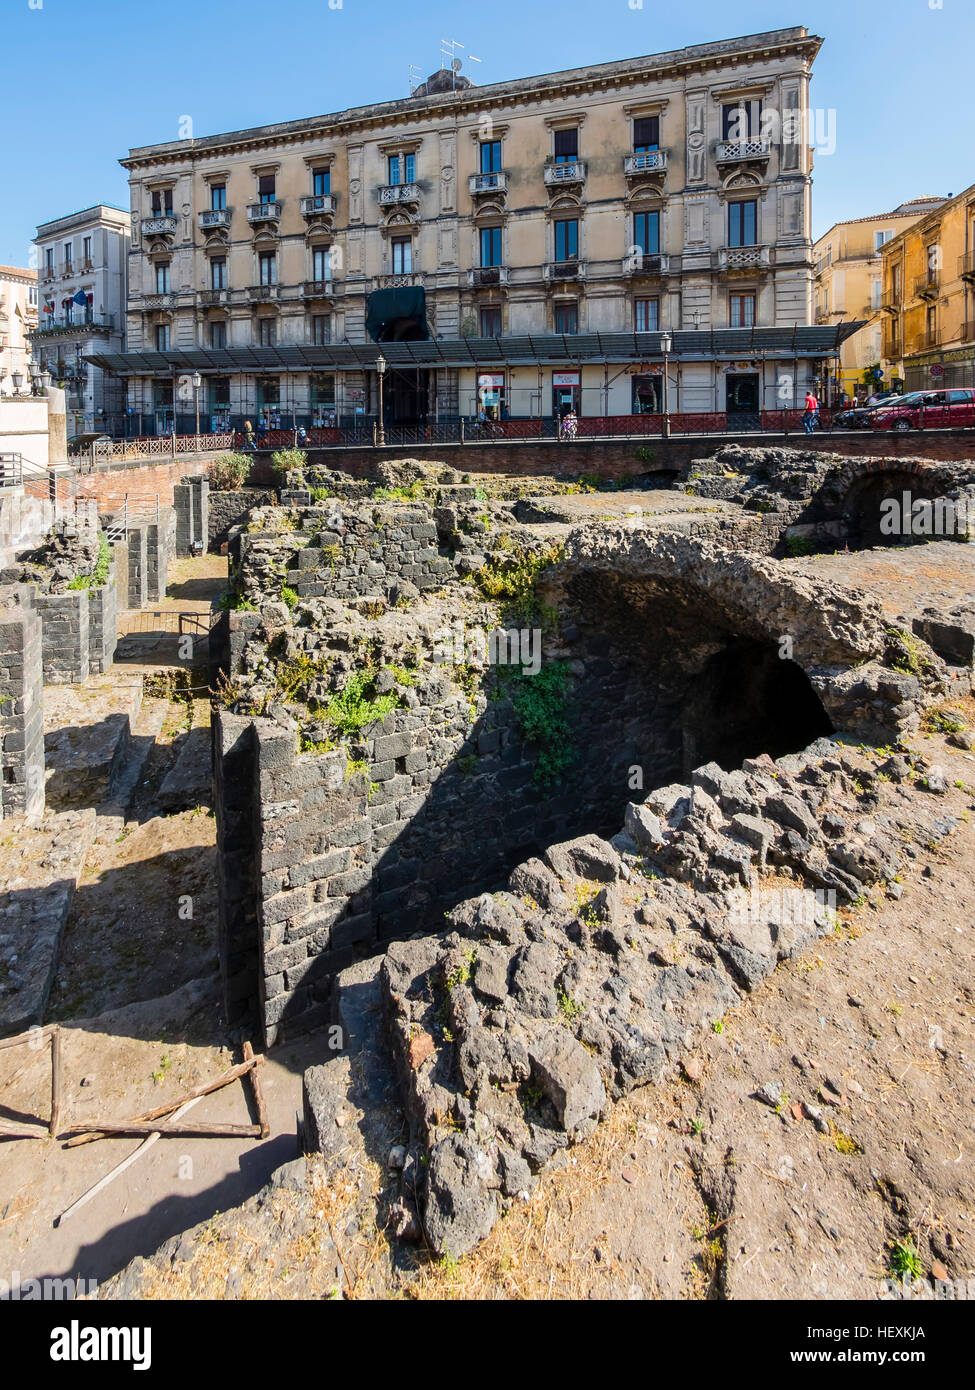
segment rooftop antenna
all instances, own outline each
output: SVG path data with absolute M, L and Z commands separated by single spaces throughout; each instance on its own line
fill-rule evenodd
M 452 90 L 456 90 L 456 75 L 462 66 L 462 61 L 456 54 L 456 50 L 466 47 L 459 41 L 441 38 L 441 68 L 445 70 L 448 65 L 445 60 L 450 59 L 449 64 L 452 74 Z
M 409 88 L 411 97 L 415 94 L 416 89 L 420 84 L 423 79 L 420 68 L 416 65 L 411 63 L 409 66 Z

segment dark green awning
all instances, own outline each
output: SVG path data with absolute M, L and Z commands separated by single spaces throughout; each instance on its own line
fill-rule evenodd
M 404 335 L 402 330 L 414 328 L 409 337 L 427 339 L 432 336 L 426 320 L 425 303 L 425 289 L 421 286 L 405 286 L 375 291 L 368 296 L 365 323 L 366 329 L 373 341 L 383 341 L 384 332 L 388 333 L 396 324 L 400 327 L 392 333 L 393 341 Z

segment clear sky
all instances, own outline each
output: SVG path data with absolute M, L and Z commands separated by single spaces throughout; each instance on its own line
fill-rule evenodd
M 813 203 L 815 236 L 840 219 L 884 211 L 911 197 L 960 191 L 975 180 L 972 135 L 975 130 L 975 0 L 641 0 L 495 0 L 478 4 L 423 0 L 235 0 L 156 5 L 140 0 L 3 0 L 0 22 L 4 106 L 0 150 L 0 174 L 6 193 L 0 215 L 0 263 L 26 265 L 36 224 L 101 201 L 128 207 L 125 174 L 116 161 L 132 146 L 181 138 L 187 116 L 197 137 L 408 95 L 411 62 L 424 77 L 440 65 L 440 39 L 455 39 L 482 62 L 463 63 L 476 84 L 498 81 L 800 24 L 827 40 L 814 67 L 811 104 L 821 112 Z

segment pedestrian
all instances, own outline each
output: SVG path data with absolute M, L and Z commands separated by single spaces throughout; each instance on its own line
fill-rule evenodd
M 562 420 L 562 425 L 563 437 L 569 439 L 575 439 L 577 431 L 577 417 L 573 408 L 570 408 Z
M 307 432 L 303 426 L 298 426 L 296 437 L 296 442 L 298 446 L 303 448 L 307 443 Z
M 805 408 L 802 421 L 805 432 L 810 435 L 818 424 L 819 404 L 812 387 L 810 387 L 805 398 Z
M 253 427 L 249 420 L 245 420 L 244 425 L 244 449 L 254 451 L 256 450 Z

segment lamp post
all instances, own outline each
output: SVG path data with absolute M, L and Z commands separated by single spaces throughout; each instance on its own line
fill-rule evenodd
M 18 397 L 23 381 L 23 374 L 18 371 L 13 371 L 11 374 L 11 379 L 14 395 Z
M 377 358 L 375 365 L 378 376 L 379 394 L 379 413 L 377 443 L 381 448 L 385 445 L 383 397 L 383 382 L 387 364 L 381 353 Z
M 663 374 L 663 399 L 662 438 L 669 438 L 671 434 L 669 412 L 669 356 L 672 349 L 673 341 L 669 332 L 661 335 L 660 345 L 663 356 L 664 369 Z
M 197 449 L 199 449 L 199 438 L 200 434 L 199 425 L 199 391 L 203 380 L 200 371 L 195 371 L 192 378 L 192 382 L 194 390 L 195 404 L 195 444 Z

